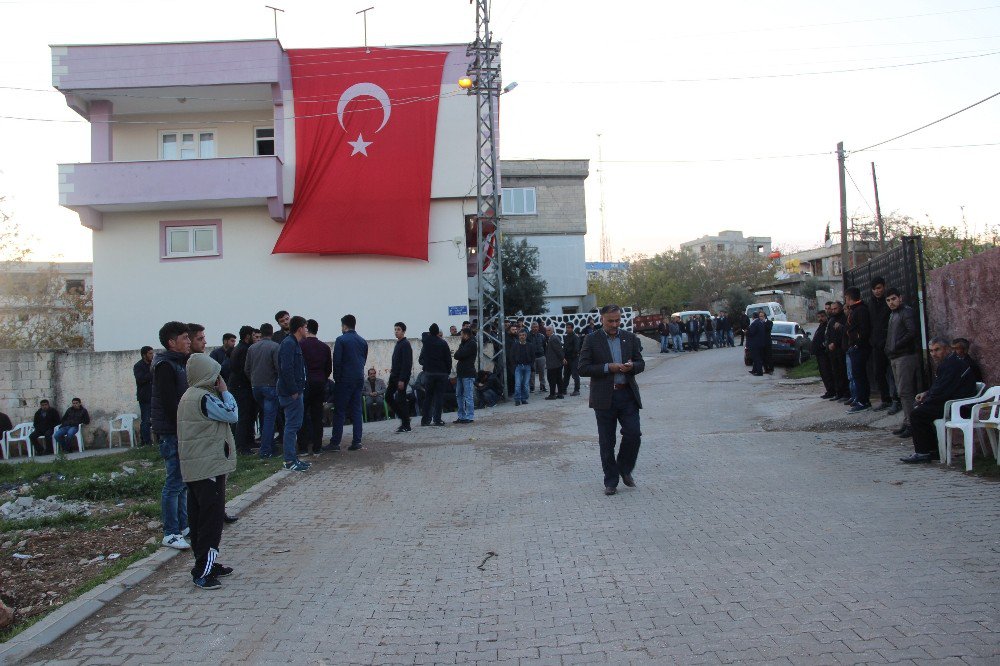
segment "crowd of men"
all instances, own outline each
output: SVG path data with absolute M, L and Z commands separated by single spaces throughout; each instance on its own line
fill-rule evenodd
M 811 350 L 817 360 L 825 392 L 819 397 L 847 405 L 847 414 L 855 414 L 869 410 L 884 411 L 890 416 L 902 412 L 902 421 L 891 433 L 903 439 L 912 438 L 915 453 L 900 460 L 907 463 L 921 463 L 939 459 L 936 430 L 932 422 L 942 417 L 946 401 L 974 396 L 982 374 L 977 363 L 969 356 L 969 340 L 962 338 L 953 339 L 933 338 L 928 347 L 935 366 L 935 378 L 928 391 L 918 392 L 921 382 L 921 336 L 915 310 L 905 302 L 899 288 L 887 287 L 883 277 L 875 277 L 871 284 L 870 306 L 864 302 L 860 288 L 851 286 L 845 290 L 844 301 L 828 301 L 819 315 L 819 326 L 811 340 Z M 876 406 L 871 404 L 872 382 L 876 387 L 881 402 Z
M 717 315 L 705 314 L 692 315 L 683 320 L 678 314 L 659 322 L 657 329 L 660 340 L 660 353 L 681 353 L 685 352 L 684 337 L 688 342 L 688 351 L 697 352 L 703 343 L 709 349 L 735 346 L 735 335 L 741 336 L 740 345 L 744 345 L 744 337 L 751 324 L 750 318 L 743 313 L 732 317 L 725 311 L 720 311 Z

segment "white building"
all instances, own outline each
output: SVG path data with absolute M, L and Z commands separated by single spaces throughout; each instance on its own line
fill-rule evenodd
M 744 236 L 742 231 L 734 230 L 725 230 L 714 236 L 706 236 L 679 244 L 681 249 L 700 255 L 707 255 L 719 253 L 753 253 L 767 256 L 771 251 L 771 237 Z
M 296 195 L 296 132 L 304 118 L 317 114 L 313 104 L 297 109 L 290 57 L 277 40 L 219 42 L 77 46 L 53 46 L 53 85 L 64 94 L 68 105 L 91 122 L 91 162 L 59 165 L 60 204 L 79 212 L 82 224 L 93 230 L 94 348 L 99 351 L 136 349 L 145 344 L 157 345 L 156 331 L 168 319 L 205 324 L 210 340 L 243 324 L 260 325 L 281 309 L 317 319 L 328 335 L 338 330 L 341 315 L 355 313 L 360 334 L 373 338 L 391 338 L 394 321 L 406 321 L 414 333 L 435 322 L 445 328 L 468 317 L 462 314 L 449 315 L 449 306 L 468 306 L 466 262 L 462 252 L 465 212 L 475 209 L 476 112 L 474 98 L 458 92 L 456 81 L 467 73 L 466 44 L 409 48 L 447 53 L 440 78 L 430 195 L 427 260 L 371 255 L 272 254 Z M 332 100 L 345 93 L 344 85 L 364 80 L 364 72 L 345 78 Z M 357 58 L 378 59 L 378 48 L 369 55 L 357 48 Z M 392 123 L 404 112 L 394 108 Z
M 502 214 L 500 226 L 502 232 L 516 242 L 526 239 L 528 244 L 538 249 L 539 263 L 539 277 L 547 283 L 546 306 L 548 314 L 570 314 L 587 311 L 587 277 L 584 238 L 587 231 L 584 186 L 589 170 L 589 160 L 503 160 L 499 163 L 502 181 Z M 475 298 L 475 279 L 470 281 L 470 298 Z

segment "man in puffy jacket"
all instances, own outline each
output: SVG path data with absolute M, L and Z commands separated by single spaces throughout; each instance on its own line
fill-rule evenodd
M 449 381 L 452 357 L 448 343 L 443 340 L 440 335 L 440 328 L 436 323 L 432 323 L 428 331 L 422 334 L 422 347 L 418 360 L 422 367 L 426 391 L 421 409 L 421 426 L 428 426 L 432 423 L 436 426 L 445 426 L 442 415 L 445 386 Z
M 199 588 L 209 590 L 221 587 L 218 578 L 230 575 L 234 571 L 218 562 L 219 551 L 225 512 L 226 476 L 236 470 L 235 440 L 230 425 L 238 421 L 238 410 L 236 402 L 220 375 L 221 365 L 205 354 L 197 353 L 191 355 L 186 364 L 188 386 L 177 407 L 177 445 L 180 473 L 188 490 L 187 512 L 191 530 L 189 536 L 195 561 L 191 573 L 194 584 Z

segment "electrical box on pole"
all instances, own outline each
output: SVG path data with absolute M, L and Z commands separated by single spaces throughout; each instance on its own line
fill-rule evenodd
M 476 97 L 477 124 L 476 161 L 477 209 L 476 222 L 477 285 L 479 369 L 489 363 L 507 392 L 504 335 L 503 281 L 499 227 L 500 195 L 500 180 L 497 164 L 496 126 L 499 96 L 501 92 L 499 46 L 494 46 L 489 23 L 489 0 L 474 0 L 476 4 L 476 39 L 468 47 L 467 54 L 473 58 L 468 71 L 472 83 L 468 93 Z

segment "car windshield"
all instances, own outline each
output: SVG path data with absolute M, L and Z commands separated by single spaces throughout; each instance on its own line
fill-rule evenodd
M 794 335 L 795 323 L 775 322 L 772 329 L 772 335 L 776 334 L 785 335 Z

